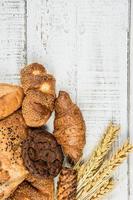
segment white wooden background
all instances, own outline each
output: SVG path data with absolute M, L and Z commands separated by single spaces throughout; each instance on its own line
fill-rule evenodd
M 21 67 L 28 63 L 35 62 L 39 62 L 46 65 L 49 71 L 55 75 L 57 80 L 57 89 L 66 90 L 70 92 L 73 98 L 78 104 L 83 112 L 86 121 L 87 129 L 87 143 L 85 151 L 85 155 L 89 154 L 100 137 L 105 127 L 110 120 L 120 123 L 122 128 L 119 142 L 115 145 L 119 146 L 125 138 L 130 137 L 133 142 L 133 75 L 133 2 L 130 0 L 0 0 L 0 82 L 6 82 L 17 83 L 19 80 L 19 71 Z M 114 192 L 107 197 L 108 200 L 133 200 L 133 155 L 121 167 L 115 175 L 118 184 Z M 50 129 L 52 129 L 52 120 L 50 123 Z

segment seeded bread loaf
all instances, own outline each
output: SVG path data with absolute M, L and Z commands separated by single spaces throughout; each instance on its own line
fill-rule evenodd
M 27 135 L 27 126 L 26 126 L 21 113 L 22 112 L 18 111 L 3 120 L 0 121 L 0 200 L 4 200 L 10 196 L 11 194 L 21 182 L 25 179 L 28 174 L 28 172 L 25 167 L 24 168 L 23 161 L 21 155 L 21 144 L 24 139 L 26 139 Z

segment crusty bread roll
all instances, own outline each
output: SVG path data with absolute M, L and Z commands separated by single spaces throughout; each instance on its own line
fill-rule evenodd
M 55 84 L 56 80 L 55 79 L 52 75 L 47 73 L 46 69 L 41 65 L 37 63 L 33 63 L 21 69 L 21 82 L 25 95 L 26 95 L 22 104 L 22 113 L 24 118 L 27 125 L 31 127 L 40 127 L 46 124 L 50 117 L 54 109 L 55 93 Z
M 21 107 L 23 98 L 24 96 L 23 89 L 21 87 L 14 85 L 4 83 L 0 83 L 0 120 L 8 116 Z
M 40 84 L 43 83 L 42 78 L 46 76 L 47 72 L 45 68 L 44 69 L 43 65 L 36 63 L 32 63 L 32 64 L 25 66 L 21 71 L 21 76 L 20 76 L 23 89 L 25 94 L 27 94 L 27 91 L 33 89 L 38 89 L 39 86 L 40 88 Z

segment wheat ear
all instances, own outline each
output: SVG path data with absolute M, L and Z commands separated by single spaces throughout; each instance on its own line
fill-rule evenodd
M 122 148 L 118 150 L 114 156 L 109 160 L 105 161 L 104 163 L 94 176 L 88 179 L 86 179 L 86 184 L 83 190 L 82 185 L 81 188 L 78 188 L 77 197 L 82 200 L 84 200 L 86 196 L 86 191 L 88 192 L 88 196 L 92 194 L 96 189 L 98 187 L 102 185 L 103 181 L 108 179 L 111 175 L 112 173 L 115 169 L 117 167 L 125 160 L 129 152 L 133 151 L 133 147 L 130 143 L 129 145 L 129 141 L 126 141 L 122 147 Z M 82 190 L 80 189 L 82 188 Z M 87 177 L 87 174 L 86 175 Z
M 107 193 L 111 192 L 114 187 L 115 183 L 113 179 L 111 178 L 105 182 L 91 197 L 91 198 L 88 199 L 92 200 L 99 200 L 104 197 Z M 86 198 L 87 200 L 88 198 L 89 197 Z
M 94 150 L 89 160 L 84 163 L 79 162 L 75 167 L 77 169 L 78 173 L 78 188 L 80 188 L 82 184 L 83 187 L 86 181 L 86 178 L 93 177 L 95 173 L 100 166 L 104 159 L 111 147 L 113 142 L 114 142 L 119 132 L 120 127 L 111 123 L 110 124 L 106 130 L 104 135 L 102 139 L 98 145 L 96 149 L 97 150 Z M 89 177 L 86 177 L 86 173 L 87 175 Z

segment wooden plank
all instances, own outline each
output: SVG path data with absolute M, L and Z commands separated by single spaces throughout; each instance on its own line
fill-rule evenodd
M 12 83 L 18 82 L 18 77 L 19 67 L 25 64 L 26 57 L 25 44 L 25 2 L 22 0 L 1 0 L 0 3 L 0 81 L 3 82 L 14 82 Z
M 128 0 L 117 1 L 109 0 L 107 1 L 103 0 L 99 1 L 99 0 L 92 1 L 84 0 L 83 4 L 81 0 L 77 2 L 77 57 L 78 72 L 77 78 L 78 82 L 77 93 L 77 97 L 78 103 L 84 114 L 87 125 L 87 143 L 85 151 L 86 156 L 91 152 L 103 132 L 104 129 L 110 120 L 114 121 L 121 124 L 122 129 L 119 141 L 117 145 L 127 138 L 127 40 L 128 18 Z M 107 198 L 110 200 L 128 200 L 128 189 L 127 162 L 125 162 L 118 172 L 114 175 L 118 182 L 118 186 L 112 194 Z
M 129 82 L 129 94 L 128 99 L 129 97 L 129 103 L 128 107 L 129 111 L 129 136 L 132 143 L 133 143 L 133 122 L 132 124 L 133 116 L 133 4 L 131 1 L 130 4 L 131 2 L 130 7 L 131 5 L 130 10 L 130 17 L 129 15 L 130 23 L 130 33 L 129 38 L 130 42 L 129 40 L 130 53 L 128 70 L 129 70 L 128 76 Z M 133 155 L 131 155 L 129 159 L 129 177 L 130 175 L 129 184 L 129 200 L 132 200 L 133 198 Z
M 28 63 L 33 62 L 40 62 L 46 65 L 49 71 L 55 74 L 57 81 L 57 90 L 64 89 L 70 92 L 74 100 L 78 102 L 84 114 L 87 124 L 87 143 L 85 152 L 86 156 L 91 151 L 98 140 L 107 122 L 111 119 L 122 124 L 122 132 L 121 137 L 123 141 L 127 136 L 127 60 L 127 40 L 128 18 L 128 0 L 122 0 L 115 1 L 111 0 L 100 0 L 90 1 L 84 0 L 83 2 L 74 0 L 70 1 L 64 0 L 38 1 L 34 0 L 27 1 L 27 11 L 26 8 L 26 1 L 18 0 L 0 0 L 0 78 L 2 82 L 18 82 L 18 75 L 19 67 L 26 63 L 26 45 L 28 56 Z M 129 199 L 131 200 L 133 196 L 133 188 L 132 184 L 133 172 L 132 167 L 133 163 L 133 159 L 130 158 L 129 172 L 131 177 L 129 181 L 129 188 L 128 190 L 127 163 L 123 165 L 116 175 L 119 182 L 119 185 L 109 199 L 112 200 L 118 199 L 127 200 L 129 191 Z M 131 109 L 130 116 L 130 123 L 133 115 L 133 107 L 132 103 L 133 95 L 132 87 L 130 87 L 130 103 Z M 130 66 L 131 76 L 130 86 L 133 81 L 133 71 Z M 133 46 L 131 41 L 131 67 L 132 63 Z M 133 129 L 131 122 L 130 124 L 130 137 L 133 139 L 131 132 Z M 27 46 L 26 44 L 26 26 L 27 27 Z M 50 122 L 50 128 L 52 131 L 52 119 Z M 26 11 L 28 16 L 26 25 Z M 131 34 L 133 31 L 131 27 Z

